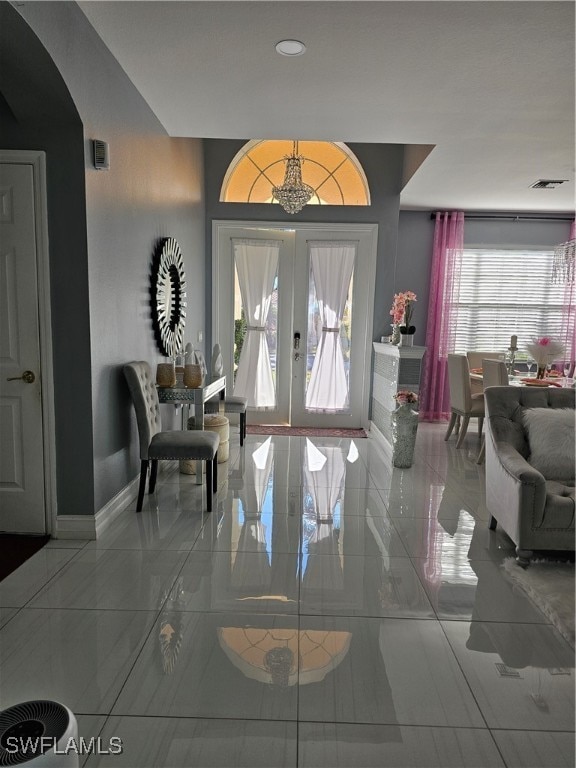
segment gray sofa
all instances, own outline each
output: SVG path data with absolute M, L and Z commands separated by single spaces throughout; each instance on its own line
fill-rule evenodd
M 575 409 L 575 389 L 506 386 L 488 388 L 485 392 L 486 420 L 486 505 L 491 516 L 490 528 L 495 530 L 497 523 L 515 543 L 519 564 L 527 566 L 535 550 L 574 551 L 575 494 L 573 440 L 569 450 L 562 452 L 564 468 L 557 471 L 553 468 L 546 471 L 546 477 L 530 463 L 533 456 L 529 441 L 529 430 L 525 414 L 528 409 Z M 551 418 L 571 419 L 571 414 L 563 413 Z M 566 464 L 571 465 L 571 476 L 566 475 Z M 549 429 L 539 430 L 554 435 L 552 424 Z M 547 413 L 540 411 L 544 419 L 548 418 Z

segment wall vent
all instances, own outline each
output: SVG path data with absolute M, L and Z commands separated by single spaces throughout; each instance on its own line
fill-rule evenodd
M 109 170 L 109 148 L 108 143 L 100 140 L 93 140 L 93 160 L 95 169 L 102 170 Z
M 530 188 L 539 189 L 553 189 L 568 181 L 569 180 L 555 180 L 541 179 L 532 184 Z

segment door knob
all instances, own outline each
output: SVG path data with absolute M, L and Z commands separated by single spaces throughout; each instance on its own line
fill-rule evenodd
M 7 381 L 18 380 L 22 380 L 26 383 L 30 384 L 35 381 L 35 374 L 29 370 L 25 370 L 21 376 L 15 377 L 11 377 L 6 379 Z

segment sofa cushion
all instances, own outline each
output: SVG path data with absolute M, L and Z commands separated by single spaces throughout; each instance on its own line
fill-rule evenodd
M 575 410 L 570 408 L 529 408 L 524 411 L 523 421 L 527 434 L 530 453 L 527 461 L 548 480 L 559 480 L 574 483 L 575 467 Z

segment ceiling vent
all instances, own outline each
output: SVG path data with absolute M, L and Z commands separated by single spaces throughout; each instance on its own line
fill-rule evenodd
M 100 140 L 93 140 L 93 160 L 95 169 L 102 170 L 109 170 L 109 150 L 108 143 Z
M 531 185 L 531 188 L 536 189 L 553 189 L 567 182 L 569 180 L 559 180 L 541 179 Z

